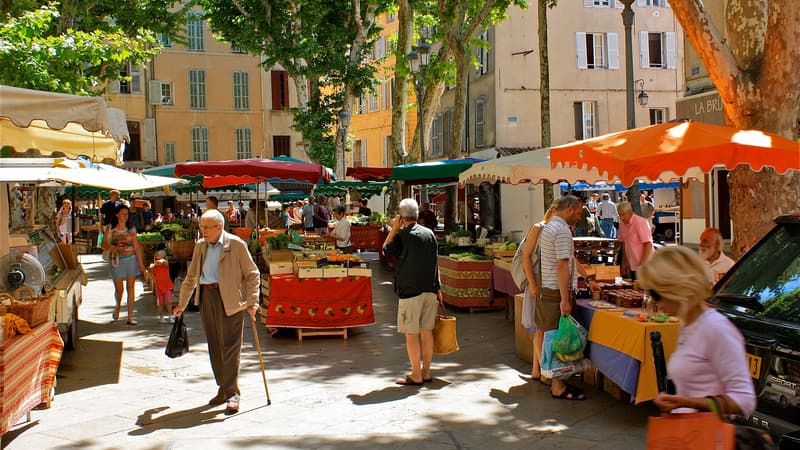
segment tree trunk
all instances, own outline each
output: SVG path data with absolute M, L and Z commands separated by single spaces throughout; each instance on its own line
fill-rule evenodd
M 453 53 L 457 68 L 456 75 L 456 86 L 454 92 L 454 109 L 451 133 L 451 147 L 448 151 L 448 157 L 452 159 L 461 157 L 461 151 L 465 146 L 464 141 L 466 116 L 465 109 L 467 106 L 467 85 L 470 67 L 471 66 L 469 56 L 463 50 L 459 49 Z M 451 186 L 446 189 L 445 217 L 445 228 L 448 230 L 454 230 L 458 221 L 456 203 L 457 205 L 457 187 Z
M 402 164 L 407 153 L 405 144 L 406 128 L 406 106 L 408 102 L 408 80 L 407 71 L 401 70 L 395 70 L 395 81 L 392 93 L 392 118 L 390 166 Z M 398 0 L 398 34 L 395 54 L 396 68 L 400 66 L 411 49 L 411 43 L 413 36 L 414 12 L 409 0 Z M 391 216 L 396 212 L 400 199 L 401 194 L 398 182 L 394 182 L 392 193 L 386 212 Z
M 800 126 L 800 73 L 790 61 L 797 61 L 800 56 L 800 11 L 795 0 L 754 1 L 750 0 L 727 0 L 725 37 L 711 21 L 699 0 L 670 0 L 670 4 L 688 39 L 704 62 L 723 102 L 724 113 L 728 124 L 738 128 L 768 131 L 796 140 Z M 797 198 L 800 187 L 800 175 L 795 171 L 782 176 L 769 169 L 756 173 L 743 165 L 729 173 L 728 180 L 731 198 L 730 212 L 734 224 L 731 250 L 737 258 L 768 231 L 775 216 L 800 209 Z
M 547 147 L 551 146 L 550 108 L 549 62 L 548 35 L 547 13 L 549 0 L 538 0 L 538 30 L 539 52 L 540 78 L 540 112 L 541 134 L 541 147 Z

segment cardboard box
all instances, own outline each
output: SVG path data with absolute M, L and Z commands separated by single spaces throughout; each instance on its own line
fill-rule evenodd
M 364 268 L 351 268 L 347 270 L 348 276 L 349 276 L 372 277 L 372 269 Z
M 294 255 L 291 250 L 270 250 L 270 262 L 287 261 L 294 261 Z
M 603 377 L 603 390 L 608 393 L 617 400 L 621 400 L 626 402 L 630 401 L 630 395 L 626 392 L 622 390 L 620 386 L 619 386 L 607 377 Z
M 339 278 L 348 276 L 348 268 L 332 268 L 325 267 L 323 270 L 323 278 Z
M 297 274 L 299 278 L 323 278 L 323 268 L 299 268 Z
M 271 275 L 288 274 L 294 274 L 294 264 L 290 261 L 284 261 L 274 262 L 275 261 L 269 263 L 269 272 Z
M 305 259 L 301 260 L 296 260 L 295 263 L 295 268 L 297 269 L 310 268 L 317 268 L 318 264 L 317 260 L 311 259 Z

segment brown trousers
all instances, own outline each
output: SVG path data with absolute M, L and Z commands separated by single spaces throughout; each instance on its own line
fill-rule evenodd
M 229 317 L 226 316 L 219 289 L 201 289 L 200 313 L 204 331 L 207 337 L 208 351 L 214 376 L 220 392 L 226 399 L 240 393 L 238 385 L 238 380 L 243 332 L 244 316 L 247 312 L 242 311 Z

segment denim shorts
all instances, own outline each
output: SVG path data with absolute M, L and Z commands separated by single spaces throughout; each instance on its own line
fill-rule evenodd
M 115 280 L 120 279 L 125 279 L 133 277 L 138 277 L 140 274 L 136 254 L 132 254 L 119 257 L 119 263 L 117 267 L 113 267 L 113 263 L 109 262 L 109 273 L 111 278 Z M 117 258 L 111 256 L 108 258 L 112 261 Z

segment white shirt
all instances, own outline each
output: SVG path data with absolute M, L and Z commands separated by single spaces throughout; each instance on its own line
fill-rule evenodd
M 351 233 L 351 226 L 349 221 L 346 217 L 342 217 L 342 219 L 338 220 L 330 236 L 336 237 L 336 248 L 342 248 L 351 246 L 351 239 L 350 241 Z
M 614 221 L 618 221 L 618 212 L 615 204 L 609 200 L 604 200 L 598 204 L 597 212 L 600 219 L 614 219 Z
M 542 230 L 540 236 L 540 241 L 542 286 L 551 289 L 559 289 L 557 271 L 558 261 L 565 259 L 569 260 L 570 272 L 574 275 L 574 249 L 573 245 L 572 234 L 568 224 L 560 216 L 554 216 L 545 226 Z
M 714 277 L 714 282 L 718 281 L 735 263 L 733 259 L 729 257 L 722 252 L 720 252 L 719 258 L 713 262 L 709 263 L 706 261 L 709 265 L 711 270 Z

